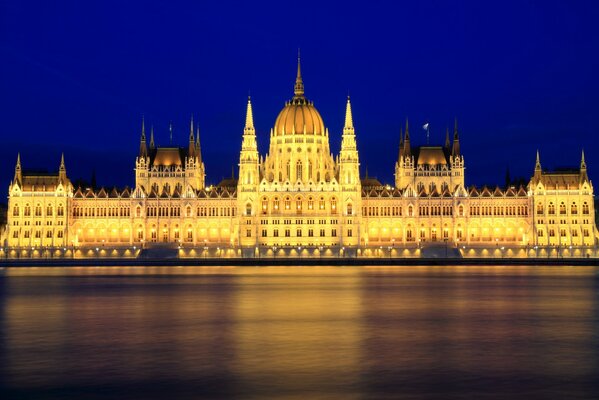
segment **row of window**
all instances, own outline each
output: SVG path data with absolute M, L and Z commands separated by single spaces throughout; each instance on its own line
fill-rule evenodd
M 130 217 L 130 208 L 122 206 L 120 207 L 81 207 L 75 206 L 72 210 L 72 216 L 75 217 Z
M 550 215 L 556 215 L 556 206 L 553 202 L 549 202 L 547 209 L 547 213 Z M 567 207 L 564 201 L 559 204 L 559 215 L 567 215 Z M 578 215 L 578 207 L 575 201 L 570 204 L 570 215 Z M 591 212 L 590 211 L 589 204 L 585 201 L 582 205 L 582 214 L 587 215 Z M 542 203 L 538 203 L 536 209 L 536 214 L 544 214 L 544 206 Z
M 273 199 L 270 208 L 272 212 L 278 212 L 282 210 L 288 211 L 292 210 L 300 212 L 304 209 L 304 201 L 301 197 L 297 197 L 292 205 L 292 199 L 289 195 L 282 199 L 282 206 L 281 201 L 277 196 Z M 265 196 L 261 201 L 262 208 L 261 210 L 264 215 L 269 211 L 269 201 Z M 315 210 L 315 200 L 312 196 L 308 197 L 306 202 L 307 210 Z M 337 199 L 333 197 L 330 201 L 330 213 L 337 213 Z M 326 202 L 323 196 L 318 199 L 318 210 L 322 211 L 326 211 Z M 347 215 L 353 215 L 353 206 L 349 203 L 347 206 Z M 246 215 L 251 215 L 252 206 L 248 203 L 246 206 Z
M 26 204 L 23 208 L 23 216 L 28 217 L 32 215 L 32 208 L 30 204 Z M 49 217 L 54 216 L 54 205 L 47 205 L 44 216 Z M 34 216 L 38 217 L 42 217 L 42 205 L 38 203 L 34 209 Z M 60 217 L 64 216 L 64 206 L 60 203 L 56 208 L 56 215 Z M 13 205 L 13 211 L 12 216 L 17 217 L 21 215 L 21 209 L 19 205 Z
M 549 232 L 548 233 L 549 237 L 555 237 L 556 235 L 556 230 L 552 228 L 547 231 Z M 560 237 L 567 237 L 567 230 L 565 229 L 560 229 L 559 231 Z M 589 229 L 585 228 L 582 230 L 584 238 L 585 237 L 589 237 L 590 235 Z M 574 237 L 578 237 L 578 231 L 579 230 L 575 229 L 571 231 L 571 236 Z M 539 237 L 544 237 L 544 231 L 540 229 L 537 233 L 538 238 Z
M 470 215 L 475 216 L 481 216 L 479 215 L 488 216 L 528 216 L 528 205 L 522 205 L 514 206 L 516 205 L 504 206 L 484 206 L 474 205 L 470 207 Z
M 30 239 L 33 232 L 33 238 L 40 239 L 42 236 L 42 230 L 29 231 L 31 230 L 25 230 L 21 232 L 18 230 L 14 230 L 12 236 L 14 239 L 18 239 L 21 235 L 25 239 Z M 47 238 L 53 238 L 55 233 L 51 230 L 47 230 L 45 236 Z M 61 230 L 56 232 L 56 238 L 63 238 L 65 233 Z
M 315 237 L 315 230 L 311 228 L 304 230 L 298 227 L 295 231 L 295 237 L 303 237 L 305 232 L 307 233 L 307 237 Z M 323 228 L 318 229 L 319 237 L 327 237 L 326 235 L 328 230 Z M 287 228 L 281 232 L 284 237 L 291 237 L 291 229 Z M 270 236 L 275 237 L 279 237 L 280 229 L 274 228 Z M 337 229 L 333 227 L 330 231 L 330 237 L 337 237 Z M 268 237 L 269 233 L 268 229 L 262 229 L 261 234 L 262 237 Z M 352 235 L 352 231 L 350 228 L 348 231 L 348 236 L 351 237 Z M 246 231 L 248 231 L 251 238 L 251 229 Z

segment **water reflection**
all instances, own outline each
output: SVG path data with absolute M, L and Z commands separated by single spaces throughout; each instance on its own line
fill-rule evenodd
M 340 398 L 450 398 L 563 397 L 596 398 L 599 394 L 599 317 L 597 309 L 597 269 L 584 267 L 484 267 L 328 268 L 276 267 L 260 268 L 85 267 L 5 269 L 0 294 L 2 305 L 2 368 L 1 393 L 3 398 L 18 397 L 47 398 Z

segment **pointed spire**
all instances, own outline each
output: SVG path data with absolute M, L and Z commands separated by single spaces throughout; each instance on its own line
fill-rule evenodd
M 255 132 L 253 117 L 253 113 L 252 108 L 251 99 L 248 95 L 248 99 L 246 113 L 246 119 L 245 124 L 244 133 L 252 134 L 256 133 Z
M 346 109 L 345 120 L 344 133 L 346 132 L 350 133 L 349 132 L 353 133 L 354 128 L 353 123 L 353 119 L 349 94 L 347 98 Z
M 585 163 L 585 159 L 584 148 L 582 151 L 580 167 L 580 179 L 581 183 L 588 181 L 587 168 L 586 161 Z
M 151 128 L 150 141 L 150 149 L 155 149 L 154 132 L 154 128 L 152 124 Z
M 61 156 L 61 158 L 59 170 L 59 179 L 62 183 L 63 182 L 66 180 L 66 169 L 64 157 L 64 153 L 62 153 Z
M 197 124 L 196 131 L 195 153 L 195 155 L 198 159 L 201 164 L 202 161 L 201 147 L 200 140 L 200 131 L 199 124 Z
M 451 148 L 450 147 L 450 140 L 449 133 L 449 129 L 447 126 L 446 130 L 445 147 L 447 149 Z
M 294 91 L 295 97 L 303 97 L 304 95 L 304 86 L 301 74 L 301 66 L 300 51 L 298 48 L 298 60 L 297 73 L 296 80 L 294 88 Z
M 535 170 L 541 170 L 541 166 L 540 159 L 539 150 L 537 149 L 536 155 Z
M 457 118 L 455 118 L 454 125 L 454 135 L 452 151 L 452 155 L 455 156 L 459 156 L 460 154 L 459 134 L 458 133 L 458 125 Z
M 193 114 L 191 115 L 190 126 L 189 144 L 188 147 L 188 155 L 191 159 L 195 157 L 195 149 L 196 145 L 195 144 L 194 131 L 194 127 Z
M 18 153 L 17 158 L 17 160 L 15 168 L 15 172 L 13 181 L 15 184 L 17 183 L 21 184 L 22 180 L 22 171 L 20 157 L 20 153 Z
M 145 132 L 145 119 L 143 115 L 142 117 L 141 136 L 140 143 L 140 147 L 139 156 L 142 157 L 146 157 L 147 155 L 146 137 Z
M 583 169 L 586 170 L 587 166 L 586 167 L 585 157 L 584 148 L 582 151 L 581 160 L 580 169 L 583 170 Z

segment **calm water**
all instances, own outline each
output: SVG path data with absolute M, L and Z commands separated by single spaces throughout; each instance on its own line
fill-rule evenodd
M 299 399 L 326 398 L 361 399 L 384 398 L 419 399 L 443 398 L 486 399 L 524 398 L 599 398 L 599 269 L 580 267 L 493 267 L 293 268 L 107 268 L 40 268 L 1 271 L 0 292 L 2 315 L 0 322 L 0 397 L 45 399 L 266 398 Z

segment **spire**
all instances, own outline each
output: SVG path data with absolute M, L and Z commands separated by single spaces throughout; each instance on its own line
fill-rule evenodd
M 17 160 L 15 168 L 15 173 L 13 181 L 15 184 L 17 183 L 21 184 L 22 180 L 22 173 L 20 157 L 20 153 L 18 153 L 17 158 Z
M 154 134 L 154 129 L 152 124 L 151 128 L 150 143 L 150 149 L 155 149 Z
M 400 134 L 399 151 L 398 160 L 400 160 L 403 155 L 403 149 L 404 145 L 403 138 L 403 128 L 400 128 Z
M 457 118 L 455 118 L 454 125 L 454 135 L 452 151 L 452 155 L 455 156 L 459 156 L 460 154 L 459 134 L 458 133 L 458 125 Z
M 147 155 L 146 137 L 145 132 L 145 119 L 142 115 L 142 123 L 141 132 L 140 147 L 139 156 L 142 157 L 146 157 Z
M 588 181 L 587 168 L 587 166 L 585 160 L 584 150 L 582 150 L 581 160 L 580 167 L 580 177 L 581 183 L 587 181 Z
M 196 144 L 195 146 L 194 130 L 194 126 L 193 115 L 191 115 L 190 126 L 189 144 L 188 149 L 188 154 L 190 158 L 196 157 L 195 156 L 195 150 Z
M 445 144 L 445 148 L 448 149 L 450 148 L 450 143 L 449 132 L 449 128 L 446 128 L 446 133 Z
M 536 156 L 535 171 L 540 171 L 542 170 L 541 166 L 540 159 L 539 151 L 537 149 Z
M 255 134 L 255 131 L 253 118 L 253 114 L 251 102 L 251 98 L 248 96 L 247 108 L 246 113 L 246 119 L 245 123 L 244 134 Z
M 411 154 L 410 142 L 409 129 L 409 122 L 407 117 L 406 119 L 405 133 L 404 142 L 404 156 L 410 156 Z
M 301 73 L 300 51 L 298 48 L 298 60 L 297 73 L 296 80 L 294 88 L 294 91 L 295 97 L 303 97 L 304 95 L 304 87 L 302 78 Z
M 202 162 L 201 148 L 200 141 L 200 132 L 199 125 L 197 125 L 196 128 L 196 133 L 195 152 L 197 158 L 198 156 L 199 161 Z
M 344 134 L 346 133 L 350 134 L 354 134 L 354 130 L 352 113 L 351 106 L 350 98 L 349 96 L 347 97 L 346 110 L 345 117 Z
M 61 158 L 59 170 L 59 179 L 62 183 L 63 182 L 66 180 L 66 170 L 64 158 L 64 153 L 62 153 L 61 156 Z

